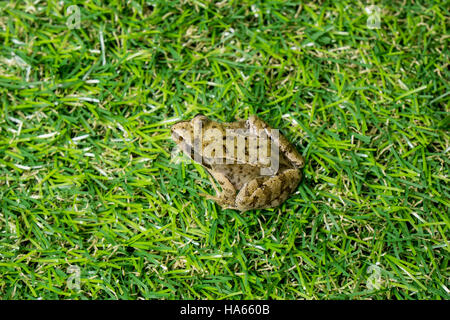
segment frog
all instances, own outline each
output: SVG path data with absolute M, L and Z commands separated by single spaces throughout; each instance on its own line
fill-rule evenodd
M 255 209 L 266 209 L 278 207 L 295 191 L 302 178 L 301 170 L 304 166 L 304 158 L 288 140 L 285 136 L 262 120 L 256 115 L 249 116 L 247 120 L 239 120 L 231 122 L 218 122 L 211 119 L 202 114 L 198 114 L 192 119 L 175 123 L 171 128 L 171 137 L 180 150 L 191 159 L 205 168 L 219 185 L 221 190 L 219 190 L 214 182 L 212 185 L 217 195 L 202 194 L 208 199 L 213 200 L 223 208 L 238 210 L 242 212 Z

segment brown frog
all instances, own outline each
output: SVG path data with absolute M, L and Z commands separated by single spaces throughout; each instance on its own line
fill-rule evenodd
M 198 115 L 189 121 L 181 121 L 172 126 L 172 138 L 181 150 L 192 159 L 206 168 L 222 188 L 220 192 L 213 183 L 217 196 L 206 195 L 208 199 L 213 199 L 224 208 L 236 209 L 242 211 L 276 207 L 286 200 L 295 190 L 301 180 L 302 175 L 300 170 L 304 165 L 304 159 L 279 131 L 272 128 L 256 116 L 250 116 L 248 120 L 225 123 L 220 123 L 209 119 L 203 115 Z

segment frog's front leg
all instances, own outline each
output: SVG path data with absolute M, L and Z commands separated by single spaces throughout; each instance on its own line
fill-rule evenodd
M 236 206 L 238 210 L 244 211 L 254 209 L 259 209 L 275 207 L 285 201 L 298 185 L 301 179 L 301 171 L 294 169 L 288 169 L 275 176 L 259 177 L 250 181 L 244 185 L 236 197 Z
M 227 177 L 223 173 L 212 170 L 209 170 L 210 173 L 221 187 L 222 189 L 220 192 L 214 182 L 212 185 L 216 193 L 216 196 L 213 196 L 205 194 L 205 197 L 208 199 L 213 200 L 218 203 L 221 207 L 225 208 L 236 209 L 235 203 L 236 193 L 237 192 L 235 188 Z

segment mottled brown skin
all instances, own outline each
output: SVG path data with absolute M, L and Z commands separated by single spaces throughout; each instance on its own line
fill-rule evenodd
M 247 121 L 239 121 L 227 123 L 220 123 L 213 121 L 202 115 L 198 115 L 191 120 L 179 122 L 172 126 L 172 137 L 183 152 L 193 159 L 196 152 L 203 157 L 201 165 L 205 167 L 221 187 L 221 192 L 214 186 L 217 196 L 206 196 L 214 200 L 224 208 L 236 209 L 242 211 L 277 207 L 287 199 L 296 189 L 302 177 L 300 169 L 304 166 L 304 159 L 282 134 L 274 135 L 271 127 L 255 116 L 251 116 Z M 272 140 L 268 139 L 268 147 L 269 151 L 271 140 L 279 146 L 279 168 L 275 175 L 261 175 L 261 168 L 269 166 L 260 159 L 251 162 L 249 156 L 251 146 L 246 138 L 245 143 L 245 160 L 230 157 L 225 145 L 219 143 L 224 136 L 227 129 L 245 129 L 248 134 L 259 135 L 262 129 Z M 203 135 L 202 145 L 193 142 L 194 128 L 200 121 L 202 126 L 202 133 L 213 131 L 212 135 Z M 215 150 L 207 155 L 208 147 Z

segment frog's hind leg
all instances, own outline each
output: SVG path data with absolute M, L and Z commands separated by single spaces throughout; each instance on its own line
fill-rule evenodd
M 298 168 L 304 167 L 304 159 L 298 152 L 292 144 L 278 131 L 276 131 L 272 128 L 265 122 L 254 115 L 249 117 L 248 122 L 248 126 L 250 130 L 255 132 L 257 130 L 264 130 L 267 135 L 278 145 L 282 153 Z M 278 132 L 278 134 L 274 133 Z
M 216 193 L 216 196 L 212 196 L 208 194 L 202 194 L 208 199 L 213 200 L 217 203 L 224 208 L 236 209 L 235 202 L 236 193 L 236 189 L 227 177 L 223 173 L 219 172 L 209 172 L 220 185 L 222 189 L 221 191 L 217 188 L 216 184 L 212 181 L 212 185 Z
M 245 184 L 236 197 L 236 206 L 238 210 L 245 211 L 253 209 L 260 209 L 276 207 L 285 201 L 298 185 L 301 178 L 301 173 L 297 170 L 293 169 L 289 169 L 276 176 L 259 177 L 252 180 Z

